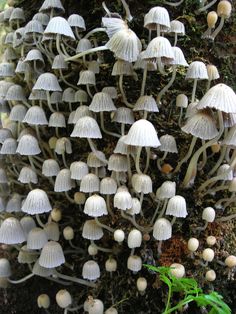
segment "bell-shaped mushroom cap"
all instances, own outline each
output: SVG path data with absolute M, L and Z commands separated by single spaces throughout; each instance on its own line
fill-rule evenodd
M 44 111 L 41 107 L 37 106 L 33 106 L 29 108 L 22 122 L 25 123 L 27 123 L 33 125 L 48 125 L 48 123 L 45 112 Z
M 119 59 L 114 63 L 114 65 L 112 71 L 112 76 L 118 76 L 122 75 L 127 76 L 133 76 L 135 73 L 133 69 L 133 66 L 131 62 L 126 61 Z
M 140 97 L 139 97 L 133 109 L 133 111 L 140 111 L 155 112 L 159 112 L 159 110 L 157 106 L 157 104 L 153 96 L 142 96 Z
M 38 249 L 42 249 L 44 245 L 48 242 L 48 238 L 46 232 L 41 228 L 35 227 L 37 228 L 30 229 L 32 230 L 28 233 L 27 240 L 27 249 L 37 250 Z
M 130 231 L 128 235 L 127 244 L 128 242 L 128 247 L 132 249 L 132 248 L 136 248 L 141 246 L 142 240 L 142 234 L 139 230 L 135 229 L 134 229 Z
M 5 140 L 13 137 L 12 134 L 12 133 L 9 129 L 5 128 L 1 128 L 0 131 L 0 142 L 2 145 Z
M 23 9 L 19 8 L 14 8 L 10 16 L 9 21 L 10 22 L 18 20 L 21 21 L 25 21 L 25 18 Z
M 37 173 L 33 171 L 30 167 L 23 167 L 20 172 L 19 174 L 18 181 L 19 181 L 24 184 L 31 183 L 31 182 L 35 184 L 39 183 L 38 182 Z
M 35 155 L 40 154 L 41 151 L 38 144 L 38 140 L 33 136 L 29 134 L 26 134 L 21 137 L 18 144 L 16 152 L 20 154 L 20 155 L 27 156 L 25 155 L 31 156 Z
M 154 6 L 156 7 L 151 8 L 144 18 L 144 27 L 150 30 L 155 30 L 157 29 L 157 25 L 160 25 L 162 31 L 166 31 L 169 30 L 170 26 L 170 20 L 168 11 L 163 7 L 158 6 Z
M 201 110 L 196 113 L 188 119 L 186 123 L 181 129 L 186 133 L 205 140 L 212 139 L 217 136 L 218 132 L 214 118 L 211 112 L 207 110 Z
M 208 79 L 208 75 L 206 65 L 201 61 L 193 61 L 189 66 L 189 67 L 187 71 L 185 79 L 196 79 L 201 80 Z
M 136 192 L 145 194 L 152 193 L 152 182 L 151 177 L 145 174 L 134 174 L 132 177 L 132 185 L 134 189 Z
M 188 106 L 188 97 L 184 94 L 179 94 L 178 96 L 177 94 L 176 101 L 176 106 L 182 108 L 187 108 Z
M 30 35 L 37 34 L 43 34 L 44 30 L 43 26 L 41 22 L 37 20 L 31 20 L 26 24 L 24 28 L 24 32 L 23 34 L 24 40 L 29 38 Z
M 27 109 L 24 105 L 18 104 L 13 107 L 12 107 L 9 118 L 10 118 L 11 122 L 12 121 L 22 122 L 24 118 L 27 111 Z
M 100 276 L 100 269 L 98 263 L 92 260 L 88 260 L 90 261 L 85 262 L 82 269 L 82 277 L 85 279 L 91 280 L 95 280 L 99 278 Z
M 226 135 L 222 143 L 223 145 L 234 146 L 232 147 L 236 146 L 236 125 L 232 127 Z M 5 141 L 4 142 L 5 144 Z
M 57 241 L 59 240 L 60 234 L 59 227 L 57 223 L 55 222 L 51 222 L 47 223 L 44 227 L 44 231 L 46 232 L 48 240 Z
M 233 178 L 233 171 L 230 166 L 229 164 L 223 164 L 218 168 L 217 172 L 217 176 L 220 176 L 220 180 L 229 181 L 231 181 Z
M 97 195 L 91 195 L 86 201 L 84 207 L 84 213 L 92 217 L 99 217 L 108 214 L 105 200 L 101 196 Z
M 13 212 L 21 212 L 21 198 L 19 194 L 18 193 L 14 193 L 9 199 L 6 206 L 6 212 L 12 213 Z
M 185 34 L 185 27 L 183 23 L 177 20 L 172 20 L 170 23 L 170 34 L 186 35 Z
M 141 204 L 138 198 L 133 197 L 132 200 L 132 206 L 131 208 L 127 210 L 127 213 L 130 215 L 135 215 L 140 214 L 141 208 Z
M 30 216 L 27 216 L 23 217 L 20 221 L 20 223 L 23 229 L 24 233 L 27 239 L 28 234 L 32 229 L 36 227 L 36 225 L 34 219 Z
M 170 239 L 172 235 L 172 226 L 170 222 L 165 218 L 161 218 L 157 219 L 154 225 L 153 230 L 153 234 L 154 238 L 160 241 Z
M 26 99 L 24 90 L 21 85 L 14 84 L 8 88 L 7 93 L 5 97 L 5 100 L 10 101 L 21 101 L 26 102 Z
M 79 31 L 85 31 L 86 29 L 85 22 L 82 16 L 81 16 L 77 14 L 73 14 L 68 17 L 68 22 L 71 27 L 75 27 L 78 28 Z
M 87 193 L 98 192 L 99 190 L 100 182 L 98 176 L 94 174 L 90 173 L 82 177 L 81 183 L 80 186 L 80 191 L 83 192 Z
M 173 197 L 174 195 L 175 197 L 176 191 L 176 183 L 171 181 L 165 181 L 161 186 L 159 192 L 159 198 L 162 199 L 168 199 Z
M 219 78 L 220 77 L 217 67 L 215 65 L 209 64 L 211 65 L 207 65 L 207 68 L 208 78 L 211 82 L 211 80 L 215 80 Z
M 47 194 L 43 190 L 39 189 L 35 189 L 31 191 L 30 191 L 27 196 L 25 201 L 22 207 L 22 211 L 31 215 L 44 213 L 52 210 Z
M 75 102 L 86 103 L 88 102 L 88 94 L 86 93 L 87 92 L 81 89 L 80 89 L 76 91 L 75 96 Z M 77 110 L 79 108 L 78 106 Z
M 69 87 L 65 89 L 64 90 L 62 96 L 62 101 L 65 102 L 70 103 L 74 103 L 75 101 L 75 90 L 73 88 Z
M 57 16 L 58 17 L 53 17 L 49 22 L 44 32 L 44 35 L 58 35 L 63 36 L 70 39 L 75 40 L 75 37 L 71 28 L 69 24 L 65 18 Z
M 186 203 L 185 198 L 179 195 L 174 195 L 168 202 L 168 203 L 166 211 L 166 215 L 171 215 L 175 217 L 181 217 L 185 218 L 187 215 Z
M 57 175 L 55 182 L 54 189 L 55 192 L 64 192 L 68 191 L 72 189 L 72 186 L 71 173 L 69 169 L 62 169 Z
M 87 158 L 87 163 L 88 167 L 94 168 L 98 168 L 104 166 L 105 164 L 101 159 L 105 159 L 105 154 L 101 151 L 95 151 L 97 152 L 93 152 L 89 153 L 88 157 Z M 100 160 L 99 157 L 101 158 Z
M 170 43 L 168 39 L 167 39 L 163 37 L 159 36 L 151 40 L 151 42 L 149 43 L 143 56 L 143 59 L 148 59 L 165 58 L 166 61 L 166 59 L 169 61 L 174 60 L 174 53 Z
M 116 107 L 115 107 L 112 99 L 109 94 L 101 92 L 99 92 L 94 95 L 91 103 L 88 109 L 94 112 L 102 112 L 106 111 L 108 112 L 112 111 L 116 111 Z
M 56 295 L 56 300 L 57 304 L 60 308 L 65 309 L 69 307 L 72 303 L 72 299 L 71 295 L 67 290 L 63 289 L 61 290 L 59 290 Z
M 38 253 L 31 250 L 28 250 L 26 245 L 25 245 L 21 247 L 21 249 L 18 254 L 17 259 L 18 263 L 23 264 L 30 264 L 35 263 L 38 258 Z
M 109 157 L 108 164 L 108 170 L 119 172 L 125 171 L 124 172 L 128 170 L 128 164 L 127 157 L 123 155 L 119 154 L 113 154 Z
M 61 55 L 56 55 L 54 58 L 52 65 L 52 69 L 68 69 L 68 65 L 65 60 L 63 56 Z
M 175 139 L 173 136 L 167 134 L 160 137 L 160 141 L 161 145 L 159 149 L 162 151 L 172 153 L 178 153 L 178 151 Z
M 47 177 L 57 176 L 58 172 L 59 174 L 60 169 L 59 165 L 57 161 L 53 159 L 48 159 L 44 161 L 42 167 L 42 174 Z
M 207 91 L 207 92 L 199 102 L 197 106 L 197 109 L 209 108 L 213 108 L 227 113 L 236 113 L 236 95 L 232 88 L 224 84 L 221 83 L 214 86 Z
M 106 177 L 102 179 L 100 185 L 100 193 L 106 195 L 111 195 L 116 193 L 117 189 L 117 184 L 115 180 L 113 178 L 109 177 Z
M 11 267 L 9 262 L 8 259 L 4 258 L 0 258 L 0 278 L 8 278 L 10 277 L 12 272 L 11 271 Z
M 187 67 L 189 66 L 186 60 L 182 51 L 179 47 L 172 47 L 172 48 L 174 55 L 174 60 L 171 61 L 167 64 L 170 64 L 178 66 L 183 66 Z
M 59 112 L 55 112 L 51 114 L 49 119 L 48 126 L 51 127 L 65 128 L 66 127 L 66 123 L 65 118 L 63 114 Z
M 102 238 L 103 236 L 103 229 L 99 226 L 97 224 L 95 220 L 86 220 L 86 222 L 84 224 L 82 232 L 82 237 L 89 240 L 98 240 Z
M 128 28 L 127 23 L 119 17 L 103 17 L 102 20 L 102 26 L 105 27 L 107 35 L 108 35 L 109 39 L 116 33 L 121 30 L 127 30 Z
M 152 123 L 144 119 L 139 119 L 141 120 L 136 121 L 131 127 L 124 141 L 125 144 L 135 146 L 157 147 L 161 145 L 158 138 L 157 133 Z
M 134 116 L 132 110 L 129 108 L 124 107 L 120 107 L 115 111 L 113 119 L 114 123 L 115 122 L 126 124 L 133 124 L 134 122 Z
M 202 219 L 208 222 L 213 222 L 215 219 L 215 210 L 211 207 L 207 207 L 203 210 L 202 215 Z
M 20 223 L 16 218 L 12 217 L 5 219 L 2 223 L 1 227 L 0 228 L 0 243 L 7 244 L 19 244 L 25 241 L 26 240 L 24 232 L 22 227 Z
M 87 70 L 83 70 L 85 71 L 80 71 L 79 81 L 78 81 L 77 85 L 94 85 L 92 86 L 96 85 L 95 73 L 93 71 Z
M 41 252 L 39 260 L 39 265 L 46 268 L 54 268 L 59 266 L 65 263 L 65 259 L 62 247 L 61 246 L 58 242 L 52 241 L 48 241 L 44 246 Z
M 57 78 L 54 74 L 50 73 L 42 73 L 38 78 L 34 86 L 33 85 L 33 90 L 37 90 L 52 91 L 62 91 L 62 90 L 58 82 Z
M 88 50 L 92 48 L 92 44 L 90 40 L 86 38 L 81 38 L 78 43 L 78 44 L 76 48 L 76 53 L 78 53 Z
M 136 255 L 130 255 L 127 261 L 127 268 L 132 271 L 135 272 L 137 272 L 141 270 L 142 266 L 142 261 L 141 257 L 140 257 Z
M 40 22 L 43 26 L 46 26 L 48 23 L 50 19 L 50 18 L 47 14 L 41 13 L 37 13 L 33 16 L 32 20 L 36 20 Z
M 130 62 L 133 62 L 137 60 L 138 56 L 141 51 L 142 46 L 140 41 L 136 34 L 131 30 L 127 28 L 124 28 L 124 29 L 117 31 L 110 39 L 106 44 L 106 47 L 114 53 L 117 58 Z
M 2 62 L 1 64 L 0 62 L 0 77 L 4 78 L 7 77 L 13 77 L 15 75 L 15 71 L 14 64 L 6 62 Z
M 11 138 L 6 138 L 8 139 L 5 139 L 2 145 L 0 152 L 1 155 L 12 155 L 16 154 L 17 145 L 17 141 L 15 139 Z
M 64 13 L 65 11 L 65 10 L 60 0 L 45 0 L 39 10 L 39 12 L 43 12 L 47 13 L 51 11 L 52 9 L 56 11 L 58 13 Z
M 39 67 L 44 67 L 45 64 L 44 61 L 41 51 L 37 49 L 31 49 L 27 54 L 24 60 L 24 62 L 29 62 L 29 63 L 33 61 L 36 61 L 36 65 Z
M 106 86 L 108 87 L 103 87 L 102 92 L 109 94 L 112 99 L 117 99 L 118 95 L 117 94 L 117 89 L 115 87 L 111 86 Z
M 122 210 L 126 210 L 131 208 L 132 206 L 132 197 L 130 193 L 126 190 L 125 189 L 121 190 L 118 189 L 116 194 L 114 196 L 114 207 L 115 207 Z
M 74 161 L 76 162 L 71 163 L 70 167 L 71 175 L 71 179 L 80 180 L 86 175 L 87 175 L 89 171 L 88 166 L 85 162 L 78 161 Z
M 81 118 L 77 121 L 72 133 L 71 132 L 71 137 L 90 138 L 102 138 L 102 134 L 101 134 L 99 126 L 95 119 L 94 119 L 90 117 L 86 116 Z
M 39 258 L 35 263 L 32 270 L 32 273 L 37 276 L 44 277 L 48 277 L 52 275 L 54 270 L 50 268 L 42 267 L 39 263 Z
M 75 112 L 73 119 L 73 124 L 76 124 L 79 119 L 85 117 L 89 117 L 93 118 L 93 114 L 89 109 L 89 107 L 85 105 L 82 105 L 78 107 Z

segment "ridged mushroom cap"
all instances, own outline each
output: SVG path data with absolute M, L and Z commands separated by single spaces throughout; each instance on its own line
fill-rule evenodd
M 58 242 L 52 241 L 50 241 L 46 243 L 43 248 L 40 255 L 39 262 L 40 266 L 47 268 L 54 268 L 59 266 L 65 263 L 65 259 L 62 247 L 61 246 Z
M 31 215 L 44 213 L 52 210 L 47 194 L 43 190 L 39 189 L 35 189 L 31 191 L 30 191 L 27 196 L 25 201 L 22 207 L 22 211 Z

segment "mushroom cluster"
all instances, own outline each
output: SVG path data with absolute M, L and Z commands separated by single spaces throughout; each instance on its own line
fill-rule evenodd
M 0 106 L 2 126 L 0 130 L 1 157 L 0 170 L 0 242 L 7 249 L 11 247 L 18 252 L 17 262 L 29 266 L 29 274 L 18 280 L 13 280 L 10 262 L 5 258 L 0 258 L 0 286 L 4 288 L 9 284 L 19 284 L 36 276 L 52 281 L 60 288 L 55 297 L 57 305 L 66 313 L 82 309 L 89 314 L 118 313 L 120 300 L 113 296 L 115 288 L 112 282 L 124 270 L 125 286 L 134 283 L 139 296 L 143 296 L 149 287 L 147 271 L 142 271 L 143 262 L 158 265 L 165 248 L 165 241 L 171 241 L 181 225 L 189 224 L 187 216 L 194 209 L 184 189 L 193 186 L 198 172 L 203 172 L 209 163 L 214 164 L 210 171 L 205 174 L 206 181 L 197 180 L 199 196 L 213 195 L 221 191 L 226 191 L 225 197 L 210 205 L 203 200 L 203 210 L 199 216 L 200 226 L 191 230 L 194 238 L 186 239 L 186 254 L 189 264 L 197 255 L 200 234 L 215 221 L 226 221 L 236 217 L 234 213 L 226 217 L 218 217 L 217 209 L 231 207 L 236 201 L 236 95 L 232 88 L 223 83 L 210 86 L 220 77 L 217 68 L 197 60 L 188 63 L 181 48 L 177 46 L 179 37 L 185 35 L 185 25 L 177 19 L 171 21 L 166 7 L 154 6 L 144 17 L 144 27 L 148 32 L 146 41 L 138 37 L 128 24 L 133 19 L 126 1 L 122 0 L 126 18 L 112 12 L 103 2 L 104 14 L 100 26 L 86 33 L 86 25 L 83 17 L 76 13 L 65 18 L 65 9 L 60 1 L 45 0 L 38 12 L 30 21 L 25 21 L 23 8 L 8 6 L 0 15 L 0 23 L 5 30 L 4 51 L 0 65 Z M 179 144 L 174 132 L 163 133 L 155 119 L 163 109 L 163 101 L 180 73 L 184 73 L 186 79 L 193 82 L 190 98 L 181 91 L 176 95 L 177 119 L 173 122 L 179 133 L 189 134 L 192 138 L 188 151 L 179 151 Z M 218 242 L 213 233 L 207 239 L 208 248 L 204 248 L 196 263 L 200 269 L 204 266 L 206 281 L 214 282 L 217 271 L 207 265 L 214 262 L 215 253 L 212 247 Z M 223 26 L 224 20 L 230 16 L 231 6 L 228 1 L 223 0 L 218 3 L 217 13 L 221 18 L 220 25 L 213 31 L 218 16 L 210 11 L 207 22 L 210 30 L 204 36 L 214 39 Z M 147 88 L 147 80 L 154 75 L 169 76 L 169 82 L 157 92 Z M 172 272 L 176 277 L 184 277 L 187 266 L 174 255 L 171 262 Z M 228 267 L 231 271 L 236 265 L 236 258 L 230 251 L 224 263 L 218 259 L 215 263 Z M 46 310 L 51 306 L 48 294 L 40 294 L 37 301 L 38 307 Z M 82 300 L 70 294 L 70 284 L 84 285 Z M 139 90 L 134 102 L 126 85 L 132 78 Z M 207 81 L 204 96 L 199 100 L 198 85 L 201 80 Z M 111 289 L 111 297 L 101 300 L 102 289 Z M 110 287 L 102 287 L 107 273 L 110 277 Z M 177 162 L 175 166 L 167 162 L 172 154 Z M 184 179 L 183 174 L 187 162 L 188 166 Z M 220 155 L 216 161 L 214 151 Z M 201 219 L 205 221 L 203 228 Z

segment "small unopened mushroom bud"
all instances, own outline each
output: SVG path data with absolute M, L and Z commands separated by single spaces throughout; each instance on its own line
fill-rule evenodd
M 85 202 L 86 198 L 84 193 L 80 192 L 76 192 L 74 195 L 74 200 L 77 205 L 83 205 Z
M 199 240 L 195 238 L 191 238 L 188 240 L 187 247 L 188 245 L 188 249 L 191 253 L 192 252 L 198 251 L 197 250 L 199 246 Z
M 98 299 L 94 299 L 89 302 L 88 313 L 91 314 L 103 314 L 104 312 L 104 306 L 102 301 Z
M 38 296 L 37 301 L 38 307 L 41 308 L 48 309 L 50 305 L 50 299 L 48 295 L 46 294 L 42 294 Z
M 134 229 L 130 231 L 128 237 L 127 244 L 128 242 L 128 247 L 132 249 L 133 248 L 140 247 L 142 242 L 142 234 L 139 230 L 135 229 Z
M 176 263 L 174 263 L 170 265 L 170 270 L 171 274 L 177 278 L 181 278 L 184 277 L 185 273 L 185 268 L 182 264 Z
M 211 149 L 213 153 L 218 153 L 220 151 L 221 147 L 219 143 L 216 143 L 211 145 Z
M 216 278 L 216 274 L 214 270 L 210 270 L 206 272 L 205 277 L 206 280 L 212 282 L 210 281 L 214 281 Z
M 170 164 L 166 163 L 161 167 L 161 172 L 164 174 L 169 174 L 173 169 L 173 168 Z
M 208 236 L 206 240 L 207 244 L 210 246 L 211 246 L 215 245 L 216 241 L 216 237 L 212 236 Z
M 0 288 L 5 289 L 9 286 L 9 283 L 8 278 L 2 277 L 0 277 Z
M 115 230 L 114 234 L 113 237 L 114 235 L 114 240 L 119 243 L 122 243 L 124 241 L 125 235 L 124 231 L 120 229 L 116 229 L 118 230 Z
M 150 239 L 150 235 L 147 233 L 146 232 L 143 236 L 143 241 L 149 241 Z
M 58 222 L 62 219 L 62 213 L 60 209 L 58 208 L 53 208 L 51 212 L 51 217 L 53 221 Z
M 63 235 L 66 241 L 67 239 L 68 241 L 73 239 L 74 237 L 74 231 L 72 227 L 68 226 L 64 228 L 63 231 Z
M 63 308 L 67 308 L 68 306 L 72 304 L 72 299 L 70 293 L 68 291 L 64 289 L 65 290 L 59 290 L 56 295 L 56 301 L 59 307 Z
M 111 307 L 105 311 L 105 314 L 118 314 L 118 311 L 113 307 Z
M 230 268 L 232 268 L 236 266 L 236 256 L 232 255 L 228 256 L 225 260 L 226 267 L 227 266 Z
M 212 207 L 208 207 L 204 209 L 202 215 L 202 219 L 209 223 L 210 221 L 210 223 L 214 221 L 215 217 L 215 211 Z
M 204 249 L 202 253 L 202 257 L 206 262 L 210 262 L 214 259 L 214 255 L 215 255 L 213 250 L 209 248 L 205 248 L 207 249 Z
M 117 261 L 113 258 L 109 258 L 105 263 L 105 268 L 107 272 L 115 272 L 117 269 Z
M 142 259 L 138 256 L 134 255 L 130 255 L 127 261 L 127 268 L 135 273 L 141 270 L 142 266 Z
M 96 246 L 94 244 L 90 244 L 88 248 L 88 254 L 92 256 L 94 256 L 98 254 L 98 250 Z
M 146 278 L 142 277 L 139 277 L 137 280 L 136 285 L 139 292 L 143 295 L 147 287 L 147 282 Z
M 214 11 L 210 11 L 207 15 L 207 23 L 209 28 L 214 28 L 217 21 L 218 17 L 217 13 Z
M 48 142 L 50 149 L 54 149 L 53 150 L 55 149 L 57 140 L 58 140 L 57 137 L 51 137 Z
M 230 2 L 226 0 L 223 0 L 219 2 L 217 8 L 217 12 L 218 16 L 226 18 L 229 18 L 231 14 L 232 8 L 232 6 Z

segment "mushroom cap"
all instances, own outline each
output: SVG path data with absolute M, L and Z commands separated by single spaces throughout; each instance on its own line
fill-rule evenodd
M 38 250 L 38 249 L 42 249 L 44 245 L 48 242 L 48 238 L 46 233 L 44 229 L 36 227 L 32 229 L 31 229 L 29 233 L 28 232 L 27 241 L 27 249 Z
M 1 227 L 0 228 L 0 243 L 7 244 L 19 244 L 25 241 L 26 240 L 24 232 L 22 227 L 20 223 L 16 218 L 12 217 L 5 219 L 2 223 Z
M 19 153 L 20 155 L 27 156 L 32 156 L 40 154 L 41 150 L 40 150 L 37 138 L 32 135 L 28 134 L 24 134 L 20 139 L 16 150 L 16 153 Z
M 62 247 L 61 246 L 58 242 L 52 241 L 50 241 L 46 243 L 42 249 L 39 260 L 39 265 L 46 268 L 54 268 L 59 266 L 65 263 L 65 259 Z
M 9 262 L 8 259 L 4 258 L 0 258 L 0 275 L 1 279 L 2 277 L 4 278 L 8 278 L 10 277 L 12 272 L 11 271 L 11 267 Z
M 71 28 L 69 24 L 65 18 L 58 16 L 57 17 L 53 17 L 49 22 L 44 32 L 44 35 L 58 35 L 62 36 L 71 40 L 75 40 L 75 37 Z
M 174 55 L 174 59 L 169 62 L 168 63 L 168 64 L 172 64 L 172 65 L 188 67 L 189 66 L 186 60 L 182 51 L 179 47 L 172 47 L 172 48 Z
M 134 189 L 137 193 L 142 193 L 147 194 L 152 193 L 152 181 L 151 177 L 145 174 L 134 174 L 131 179 L 132 185 Z
M 154 238 L 160 241 L 170 239 L 172 235 L 172 226 L 170 222 L 165 218 L 161 218 L 157 219 L 154 225 L 153 230 L 153 234 Z
M 113 101 L 109 94 L 103 92 L 99 92 L 94 95 L 91 103 L 89 106 L 89 110 L 93 112 L 103 112 L 107 111 L 108 112 L 117 110 L 115 106 L 114 105 Z
M 168 11 L 163 7 L 158 6 L 154 6 L 156 7 L 151 8 L 144 18 L 144 27 L 150 30 L 156 30 L 158 24 L 160 26 L 161 31 L 168 31 L 170 28 L 170 19 Z
M 30 191 L 27 196 L 25 201 L 22 207 L 22 211 L 31 215 L 44 213 L 52 210 L 47 194 L 43 190 L 39 189 L 35 189 L 31 191 Z
M 166 211 L 166 215 L 171 215 L 175 217 L 181 217 L 185 218 L 187 215 L 186 203 L 185 198 L 179 195 L 174 195 L 168 202 L 168 203 Z
M 56 301 L 59 307 L 64 309 L 68 307 L 72 304 L 72 298 L 70 294 L 67 290 L 63 289 L 61 290 L 59 290 L 56 295 Z
M 111 195 L 116 193 L 117 189 L 117 184 L 115 180 L 113 178 L 109 177 L 106 177 L 102 179 L 100 185 L 100 193 L 106 195 Z
M 162 136 L 161 136 L 159 140 L 160 140 L 161 145 L 159 149 L 162 151 L 172 153 L 178 153 L 178 151 L 175 139 L 173 136 L 167 134 Z
M 172 20 L 170 23 L 170 34 L 177 34 L 182 36 L 185 35 L 185 27 L 183 23 L 177 20 Z
M 79 29 L 79 31 L 85 31 L 86 29 L 85 22 L 82 16 L 81 16 L 77 14 L 71 14 L 68 18 L 68 22 L 71 27 L 75 27 Z
M 106 47 L 114 53 L 117 58 L 130 62 L 133 62 L 137 60 L 138 56 L 141 51 L 142 46 L 140 41 L 136 34 L 131 30 L 127 28 L 123 28 L 125 29 L 120 30 L 113 35 L 110 40 L 106 43 Z
M 98 263 L 92 260 L 88 260 L 90 261 L 85 262 L 82 269 L 82 277 L 85 279 L 91 280 L 95 280 L 99 278 L 100 276 L 100 269 Z
M 143 59 L 150 59 L 163 58 L 166 60 L 168 60 L 168 62 L 174 60 L 174 53 L 170 43 L 169 40 L 164 37 L 160 36 L 158 36 L 151 40 L 147 47 L 145 52 L 143 56 Z
M 52 10 L 50 9 L 54 9 L 56 12 L 60 13 L 64 13 L 65 11 L 60 0 L 45 0 L 39 10 L 39 12 L 48 12 Z
M 126 172 L 128 169 L 128 165 L 127 156 L 119 154 L 111 154 L 108 161 L 108 170 L 119 172 Z
M 98 176 L 94 174 L 90 173 L 89 173 L 82 177 L 82 178 L 80 186 L 80 191 L 83 192 L 87 193 L 98 192 L 100 188 L 100 181 Z
M 206 65 L 201 61 L 193 61 L 189 66 L 187 71 L 185 79 L 196 79 L 201 80 L 208 79 L 208 75 Z
M 103 236 L 103 229 L 98 225 L 97 224 L 95 220 L 86 220 L 83 227 L 82 233 L 82 237 L 89 240 L 100 240 Z
M 178 107 L 187 108 L 188 106 L 188 97 L 184 94 L 179 94 L 178 96 L 177 94 L 176 101 L 176 106 Z
M 102 138 L 102 135 L 98 124 L 96 120 L 88 116 L 86 116 L 79 119 L 78 120 L 75 125 L 73 131 L 70 136 L 72 137 L 87 138 Z
M 79 161 L 74 161 L 76 162 L 72 162 L 70 166 L 71 175 L 71 179 L 80 180 L 86 175 L 90 172 L 89 171 L 87 163 Z
M 24 118 L 22 122 L 25 123 L 27 123 L 31 125 L 48 125 L 48 120 L 47 120 L 45 112 L 41 107 L 37 106 L 31 106 L 26 113 Z
M 141 270 L 142 266 L 142 261 L 141 257 L 140 257 L 136 255 L 130 255 L 127 261 L 127 268 L 132 271 L 135 272 L 137 272 Z
M 38 78 L 34 86 L 33 87 L 33 91 L 36 90 L 53 91 L 62 91 L 62 90 L 59 84 L 56 76 L 52 73 L 42 73 Z
M 157 106 L 157 104 L 153 96 L 145 96 L 147 95 L 139 97 L 133 109 L 133 111 L 140 111 L 155 112 L 159 112 L 159 110 Z
M 50 177 L 57 176 L 58 172 L 59 174 L 60 169 L 59 165 L 57 161 L 53 159 L 45 159 L 42 166 L 42 174 L 47 177 Z
M 37 173 L 34 171 L 29 167 L 23 167 L 20 172 L 18 179 L 19 182 L 20 180 L 20 182 L 25 184 L 27 183 L 31 183 L 31 182 L 35 184 L 39 183 L 38 182 L 38 180 Z
M 124 141 L 125 144 L 135 146 L 157 147 L 160 146 L 160 143 L 155 129 L 151 122 L 148 121 L 144 119 L 140 119 L 133 124 L 129 130 L 127 136 Z
M 203 210 L 202 215 L 202 219 L 208 222 L 213 222 L 215 218 L 215 210 L 211 207 L 207 207 Z
M 93 71 L 89 70 L 82 70 L 84 71 L 80 71 L 79 81 L 78 81 L 77 85 L 91 85 L 95 86 L 96 85 L 96 81 L 95 74 Z
M 132 110 L 130 108 L 122 107 L 117 108 L 117 109 L 114 114 L 113 121 L 118 123 L 129 124 L 133 124 L 134 122 L 134 116 Z
M 128 247 L 132 249 L 132 248 L 136 248 L 141 246 L 142 240 L 142 234 L 139 230 L 135 229 L 134 229 L 130 231 L 128 235 L 127 244 L 128 242 Z
M 226 84 L 221 83 L 214 86 L 207 91 L 207 92 L 199 102 L 196 109 L 212 108 L 228 113 L 236 113 L 236 95 L 232 88 L 226 85 Z
M 60 170 L 56 177 L 54 188 L 54 191 L 57 192 L 64 192 L 68 191 L 72 189 L 73 185 L 71 178 L 71 173 L 69 169 L 63 169 L 61 170 Z
M 87 199 L 84 206 L 84 213 L 92 217 L 99 217 L 108 214 L 107 209 L 106 203 L 104 199 L 100 196 L 95 194 L 87 198 Z

